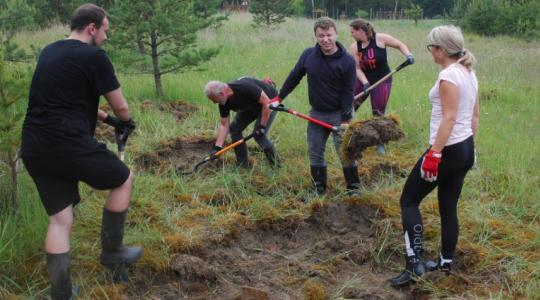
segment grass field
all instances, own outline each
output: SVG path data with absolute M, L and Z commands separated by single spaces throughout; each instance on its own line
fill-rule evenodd
M 374 221 L 378 239 L 376 250 L 368 258 L 373 270 L 398 271 L 401 267 L 402 242 L 398 199 L 405 179 L 391 172 L 382 176 L 363 190 L 363 196 L 352 200 L 345 197 L 341 169 L 335 152 L 328 146 L 330 192 L 323 198 L 311 198 L 305 135 L 306 122 L 289 115 L 278 115 L 270 133 L 283 163 L 281 168 L 274 170 L 268 167 L 262 154 L 251 151 L 254 167 L 247 172 L 234 169 L 232 153 L 210 171 L 188 177 L 179 177 L 168 167 L 158 174 L 138 168 L 134 160 L 143 154 L 154 151 L 164 142 L 178 138 L 211 137 L 218 127 L 218 109 L 204 97 L 202 90 L 206 82 L 213 79 L 225 81 L 247 75 L 258 77 L 269 76 L 280 86 L 304 48 L 314 45 L 311 19 L 290 19 L 277 30 L 252 29 L 248 15 L 234 15 L 222 27 L 202 32 L 199 39 L 202 45 L 220 47 L 220 54 L 205 65 L 203 71 L 169 75 L 163 78 L 166 97 L 171 100 L 182 100 L 198 108 L 187 118 L 179 122 L 166 110 L 142 109 L 141 102 L 155 99 L 151 75 L 118 75 L 138 127 L 137 132 L 129 142 L 126 162 L 135 169 L 137 176 L 126 237 L 127 242 L 143 245 L 146 253 L 134 273 L 137 281 L 125 286 L 108 284 L 107 273 L 98 263 L 101 208 L 106 194 L 81 185 L 83 201 L 76 210 L 72 239 L 72 280 L 80 286 L 83 298 L 115 299 L 124 295 L 146 295 L 130 292 L 140 286 L 154 286 L 162 274 L 170 273 L 170 261 L 175 255 L 205 246 L 207 242 L 227 235 L 239 224 L 307 217 L 321 203 L 351 201 L 377 208 L 382 217 Z M 434 297 L 513 299 L 540 299 L 540 173 L 537 167 L 540 163 L 540 102 L 540 44 L 505 37 L 489 38 L 466 34 L 466 45 L 477 57 L 481 110 L 480 129 L 476 141 L 478 153 L 478 168 L 468 174 L 459 204 L 460 234 L 457 255 L 463 266 L 454 276 L 424 280 L 413 289 L 405 291 L 414 297 Z M 377 157 L 371 149 L 360 163 L 363 175 L 376 163 L 390 164 L 407 171 L 427 146 L 430 106 L 427 95 L 439 71 L 425 48 L 425 35 L 441 21 L 421 21 L 416 27 L 412 21 L 374 21 L 376 31 L 391 34 L 407 44 L 416 58 L 416 63 L 395 74 L 387 113 L 398 115 L 407 136 L 404 140 L 390 144 L 387 156 Z M 44 298 L 48 289 L 43 250 L 43 241 L 47 220 L 34 185 L 26 172 L 20 172 L 20 211 L 15 215 L 2 214 L 0 220 L 0 298 Z M 425 228 L 425 247 L 428 254 L 437 255 L 439 240 L 439 222 L 436 198 L 431 194 L 421 205 Z M 36 33 L 22 33 L 15 38 L 23 47 L 32 43 L 42 46 L 66 35 L 68 29 L 59 26 Z M 284 102 L 291 107 L 306 114 L 309 109 L 305 79 Z M 339 40 L 347 46 L 352 43 L 346 21 L 339 21 Z M 394 67 L 404 60 L 399 52 L 389 49 L 390 65 Z M 370 118 L 369 104 L 362 107 L 356 119 Z M 335 299 L 344 298 L 337 290 L 327 292 L 326 298 Z M 4 186 L 8 181 L 1 165 L 0 181 Z M 318 299 L 314 293 L 305 293 L 303 298 Z M 352 282 L 341 282 L 342 287 Z

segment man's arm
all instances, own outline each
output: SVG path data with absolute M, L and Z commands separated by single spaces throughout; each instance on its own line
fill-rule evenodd
M 349 123 L 353 116 L 354 89 L 356 78 L 356 70 L 355 65 L 351 62 L 348 67 L 343 74 L 343 79 L 344 81 L 343 86 L 343 90 L 340 98 L 341 98 L 342 111 L 341 112 L 341 123 Z
M 226 137 L 229 131 L 229 117 L 222 117 L 220 121 L 220 124 L 218 130 L 217 138 L 215 144 L 216 146 L 223 147 Z
M 266 127 L 270 116 L 271 111 L 269 107 L 270 101 L 269 97 L 268 97 L 264 91 L 262 91 L 259 98 L 259 103 L 261 104 L 262 108 L 260 124 Z
M 299 83 L 303 77 L 306 73 L 304 65 L 305 60 L 309 52 L 309 48 L 303 52 L 294 68 L 291 71 L 287 78 L 283 84 L 281 89 L 279 93 L 279 99 L 283 99 L 289 95 L 295 88 Z
M 122 121 L 128 122 L 131 118 L 129 112 L 128 105 L 121 91 L 121 87 L 111 91 L 104 94 L 104 95 L 112 109 L 115 115 Z

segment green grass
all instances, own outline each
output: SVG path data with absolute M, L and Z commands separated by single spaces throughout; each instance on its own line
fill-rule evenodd
M 466 34 L 467 46 L 478 58 L 477 72 L 481 94 L 481 112 L 480 129 L 477 141 L 479 167 L 468 175 L 459 204 L 460 232 L 458 251 L 477 254 L 479 261 L 465 274 L 475 287 L 465 291 L 441 284 L 426 283 L 423 287 L 436 295 L 472 298 L 535 298 L 540 292 L 540 177 L 539 173 L 540 93 L 540 44 L 507 37 L 489 38 Z M 175 251 L 197 246 L 209 232 L 219 236 L 239 222 L 307 214 L 310 207 L 288 200 L 308 197 L 309 175 L 305 135 L 306 121 L 284 113 L 277 117 L 270 135 L 284 163 L 279 170 L 269 169 L 262 155 L 255 155 L 255 167 L 249 171 L 236 171 L 232 166 L 230 153 L 225 155 L 228 161 L 214 174 L 181 178 L 170 172 L 157 176 L 138 170 L 126 241 L 145 245 L 147 252 L 140 266 L 157 272 L 165 270 L 170 256 Z M 276 30 L 252 29 L 248 15 L 235 15 L 220 28 L 200 33 L 200 44 L 220 47 L 220 55 L 204 65 L 205 71 L 169 75 L 162 78 L 167 99 L 182 99 L 199 107 L 192 116 L 178 124 L 171 115 L 157 111 L 140 111 L 140 100 L 155 99 L 152 76 L 119 74 L 121 84 L 139 126 L 137 135 L 130 139 L 127 162 L 132 165 L 135 156 L 154 149 L 161 141 L 174 138 L 213 134 L 218 127 L 218 109 L 204 97 L 202 90 L 206 82 L 213 79 L 225 81 L 246 75 L 259 77 L 269 76 L 281 85 L 304 48 L 314 45 L 311 20 L 293 19 Z M 395 74 L 388 112 L 399 116 L 407 136 L 405 140 L 391 144 L 388 158 L 410 167 L 427 145 L 430 106 L 427 95 L 439 71 L 425 48 L 425 36 L 438 21 L 422 21 L 416 27 L 412 21 L 375 21 L 375 30 L 396 36 L 407 44 L 416 57 L 416 63 Z M 46 228 L 46 217 L 31 179 L 24 172 L 20 174 L 20 210 L 16 216 L 3 214 L 0 220 L 0 297 L 42 297 L 47 287 L 43 250 L 43 239 Z M 105 194 L 82 188 L 83 201 L 77 209 L 72 241 L 74 257 L 73 277 L 82 287 L 86 297 L 102 297 L 111 292 L 105 272 L 98 264 L 100 215 Z M 397 268 L 401 263 L 398 257 L 402 247 L 398 198 L 405 179 L 390 177 L 366 192 L 361 201 L 372 203 L 387 211 L 388 221 L 380 220 L 381 234 L 391 236 L 381 240 L 371 261 L 375 265 L 389 264 Z M 435 254 L 439 241 L 439 225 L 435 195 L 430 195 L 422 205 L 426 230 L 426 247 Z M 67 28 L 56 27 L 35 33 L 22 33 L 15 38 L 26 48 L 32 43 L 42 46 L 66 35 Z M 327 150 L 331 193 L 322 200 L 340 200 L 343 182 L 339 163 L 330 143 Z M 301 113 L 309 111 L 305 79 L 284 102 Z M 348 47 L 351 42 L 347 22 L 339 21 L 339 40 Z M 501 277 L 501 282 L 489 283 L 498 287 L 497 293 L 484 283 L 486 271 Z M 389 49 L 390 66 L 395 67 L 404 60 L 397 50 Z M 370 104 L 363 106 L 357 118 L 368 118 Z M 4 185 L 7 179 L 1 176 L 0 180 Z

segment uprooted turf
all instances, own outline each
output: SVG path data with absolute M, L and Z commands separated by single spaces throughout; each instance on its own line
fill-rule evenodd
M 341 157 L 346 161 L 351 161 L 358 160 L 362 157 L 362 153 L 366 148 L 389 142 L 398 140 L 404 137 L 404 133 L 399 126 L 399 121 L 396 116 L 383 116 L 379 117 L 375 117 L 371 119 L 352 122 L 343 135 L 340 150 Z

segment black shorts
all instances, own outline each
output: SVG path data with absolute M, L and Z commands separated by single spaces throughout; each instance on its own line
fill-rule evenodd
M 80 200 L 78 185 L 79 180 L 84 182 L 94 188 L 100 190 L 108 190 L 118 187 L 124 183 L 129 176 L 130 171 L 126 165 L 118 159 L 116 155 L 107 149 L 103 149 L 96 153 L 83 156 L 69 157 L 29 157 L 23 158 L 24 164 L 37 187 L 42 202 L 48 215 L 51 216 L 61 211 L 73 203 L 74 207 Z

